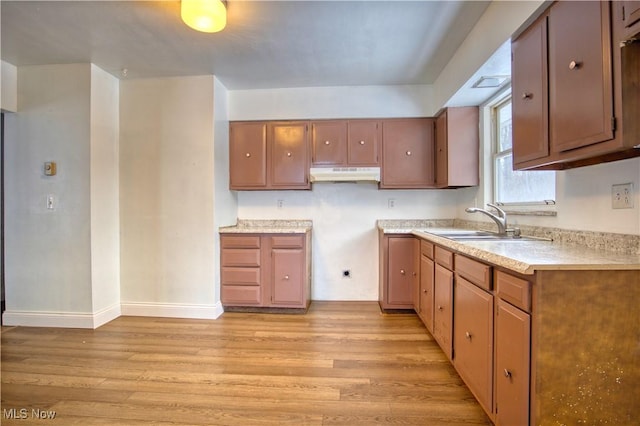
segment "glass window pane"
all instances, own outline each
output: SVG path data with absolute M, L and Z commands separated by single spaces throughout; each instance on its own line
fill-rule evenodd
M 512 148 L 512 117 L 511 100 L 497 107 L 498 147 L 498 151 L 501 152 Z
M 510 154 L 496 158 L 495 165 L 496 191 L 495 198 L 495 202 L 508 203 L 529 202 L 549 200 L 555 200 L 555 172 L 551 171 L 512 171 L 512 155 Z

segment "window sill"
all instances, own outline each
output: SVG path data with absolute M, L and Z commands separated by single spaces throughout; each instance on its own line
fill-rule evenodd
M 504 206 L 503 209 L 508 215 L 513 216 L 534 216 L 553 217 L 557 217 L 557 211 L 553 210 L 522 210 L 504 209 Z

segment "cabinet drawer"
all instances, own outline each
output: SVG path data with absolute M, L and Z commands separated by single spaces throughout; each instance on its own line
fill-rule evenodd
M 271 238 L 272 248 L 302 248 L 304 243 L 304 237 L 301 235 L 292 236 L 286 235 L 288 236 L 274 236 Z
M 221 281 L 222 285 L 242 285 L 259 286 L 261 281 L 260 279 L 261 273 L 260 268 L 225 267 L 223 267 Z
M 455 256 L 455 272 L 474 284 L 487 290 L 491 290 L 491 267 L 482 263 L 457 254 Z
M 223 267 L 230 266 L 260 267 L 260 249 L 223 249 L 221 257 L 222 257 L 221 262 Z
M 260 248 L 260 236 L 252 235 L 239 235 L 237 236 L 223 236 L 221 239 L 221 249 L 230 248 Z
M 221 288 L 221 298 L 223 305 L 261 305 L 261 286 L 249 286 L 227 285 L 223 285 Z
M 434 258 L 434 244 L 426 241 L 421 241 L 421 254 L 433 260 Z
M 497 289 L 497 295 L 502 299 L 528 312 L 531 312 L 531 283 L 527 281 L 502 272 L 498 271 L 496 275 Z
M 453 253 L 447 250 L 437 246 L 435 248 L 435 261 L 439 264 L 451 270 L 453 269 Z

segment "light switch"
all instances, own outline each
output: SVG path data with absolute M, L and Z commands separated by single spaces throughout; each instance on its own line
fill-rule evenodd
M 44 174 L 47 176 L 52 176 L 56 175 L 57 170 L 56 163 L 54 162 L 45 162 L 44 165 Z

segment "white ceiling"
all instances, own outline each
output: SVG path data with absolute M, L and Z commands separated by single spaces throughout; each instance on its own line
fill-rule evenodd
M 229 90 L 264 88 L 364 85 L 432 84 L 488 5 L 488 1 L 269 1 L 228 0 L 228 25 L 222 32 L 214 34 L 198 33 L 180 22 L 180 1 L 2 1 L 0 5 L 1 21 L 1 59 L 17 66 L 42 64 L 91 62 L 119 78 L 134 78 L 215 74 Z M 126 77 L 121 72 L 127 68 Z

